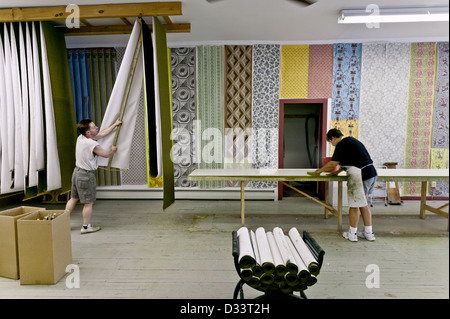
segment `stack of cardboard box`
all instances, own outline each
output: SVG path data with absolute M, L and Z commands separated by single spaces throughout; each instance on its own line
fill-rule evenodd
M 72 264 L 72 256 L 70 226 L 70 214 L 63 210 L 46 210 L 43 208 L 22 206 L 17 208 L 0 211 L 0 276 L 15 279 L 20 279 L 20 284 L 55 284 L 64 276 L 67 265 Z M 53 218 L 45 219 L 46 215 Z

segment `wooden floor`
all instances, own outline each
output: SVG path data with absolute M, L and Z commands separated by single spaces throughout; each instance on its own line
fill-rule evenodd
M 240 228 L 239 201 L 201 201 L 179 200 L 163 213 L 161 200 L 98 200 L 94 208 L 93 224 L 102 226 L 101 232 L 85 235 L 79 235 L 81 220 L 81 206 L 77 206 L 71 217 L 73 261 L 80 269 L 80 288 L 67 289 L 65 276 L 57 284 L 46 286 L 21 286 L 19 281 L 0 277 L 0 298 L 196 298 L 200 299 L 231 298 L 239 278 L 235 270 L 231 253 L 231 232 Z M 334 216 L 324 220 L 322 207 L 307 199 L 295 197 L 277 201 L 246 201 L 246 225 L 250 230 L 262 226 L 268 231 L 277 226 L 286 231 L 295 226 L 299 231 L 308 230 L 325 251 L 324 263 L 316 284 L 305 291 L 308 298 L 449 298 L 449 239 L 447 229 L 447 219 L 428 212 L 426 220 L 419 219 L 419 201 L 405 201 L 402 206 L 386 206 L 379 202 L 372 208 L 374 229 L 377 238 L 375 242 L 361 241 L 355 243 L 344 240 L 336 230 L 337 222 Z M 379 270 L 380 288 L 367 288 L 366 279 L 373 272 L 366 272 L 367 265 L 376 265 Z M 247 286 L 244 290 L 245 298 L 254 298 L 262 294 Z M 64 209 L 64 205 L 37 205 L 51 209 Z M 344 214 L 343 227 L 348 228 L 348 216 Z M 435 202 L 437 207 L 443 202 Z

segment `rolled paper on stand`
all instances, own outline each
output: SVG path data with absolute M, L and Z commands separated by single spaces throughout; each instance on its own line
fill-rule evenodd
M 280 255 L 274 236 L 272 232 L 268 232 L 266 233 L 270 249 L 271 249 L 272 256 L 274 260 L 275 268 L 275 274 L 279 276 L 283 276 L 286 274 L 287 270 L 283 260 Z
M 271 274 L 274 272 L 275 268 L 274 261 L 271 252 L 269 244 L 267 238 L 265 230 L 263 227 L 259 227 L 256 231 L 255 233 L 257 244 L 259 250 L 259 254 L 261 259 L 261 263 L 263 271 L 267 274 Z
M 260 279 L 258 277 L 254 276 L 250 278 L 247 282 L 248 285 L 254 288 L 258 288 L 260 285 Z
M 294 288 L 287 283 L 288 282 L 283 282 L 279 287 L 280 291 L 286 294 L 292 293 L 293 289 Z
M 288 272 L 285 276 L 285 278 L 286 282 L 289 286 L 294 287 L 298 284 L 300 283 L 299 279 L 296 273 L 290 272 Z
M 280 285 L 281 283 L 285 282 L 285 278 L 284 275 L 279 275 L 275 274 L 274 279 L 274 284 Z
M 285 236 L 281 228 L 277 227 L 276 226 L 273 230 L 273 234 L 279 251 L 288 272 L 291 272 L 297 274 L 298 272 L 298 267 L 296 264 L 295 260 L 288 247 L 287 243 L 285 239 Z
M 253 273 L 251 269 L 249 268 L 244 268 L 246 269 L 241 269 L 241 271 L 240 275 L 243 280 L 247 282 L 248 281 L 253 277 Z
M 253 274 L 258 277 L 259 277 L 262 275 L 263 271 L 261 265 L 261 259 L 259 253 L 258 245 L 257 244 L 256 237 L 255 233 L 251 230 L 250 233 L 250 237 L 253 248 L 254 253 L 255 255 L 256 263 L 252 268 Z
M 320 270 L 319 264 L 303 240 L 298 231 L 294 226 L 289 232 L 289 236 L 291 239 L 294 246 L 302 259 L 304 263 L 307 267 L 310 273 L 317 276 Z
M 255 257 L 248 229 L 245 227 L 241 227 L 237 232 L 238 241 L 239 245 L 239 254 L 238 263 L 241 268 L 249 268 L 253 267 L 256 263 L 255 261 Z
M 289 249 L 293 255 L 296 261 L 298 268 L 298 273 L 297 275 L 300 282 L 301 283 L 305 283 L 311 276 L 311 275 L 303 261 L 298 253 L 295 248 L 292 242 L 288 236 L 285 236 L 286 241 L 288 244 Z
M 317 280 L 316 276 L 312 275 L 311 275 L 306 282 L 306 283 L 307 286 L 311 286 L 315 284 L 317 281 Z
M 303 291 L 307 289 L 307 285 L 303 283 L 299 283 L 298 285 L 294 287 L 294 291 Z
M 271 274 L 265 273 L 261 275 L 260 279 L 261 283 L 263 283 L 269 285 L 273 283 L 274 281 L 274 276 Z

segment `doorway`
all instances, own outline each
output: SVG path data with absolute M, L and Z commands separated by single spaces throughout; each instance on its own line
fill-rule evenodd
M 326 151 L 326 131 L 328 99 L 281 99 L 279 103 L 279 168 L 319 168 L 322 164 L 322 159 L 325 155 Z M 313 182 L 289 182 L 289 184 L 312 196 L 323 198 L 323 183 Z M 280 201 L 283 197 L 302 196 L 296 192 L 278 182 L 278 198 Z

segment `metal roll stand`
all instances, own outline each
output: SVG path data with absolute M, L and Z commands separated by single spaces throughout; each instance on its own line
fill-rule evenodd
M 233 295 L 233 299 L 240 299 L 244 299 L 243 286 L 248 283 L 242 278 L 238 260 L 239 256 L 239 244 L 236 231 L 232 231 L 232 253 L 234 260 L 235 267 L 240 279 L 235 288 Z M 263 290 L 253 287 L 252 288 L 256 289 L 265 293 L 255 299 L 307 299 L 307 298 L 304 292 L 307 288 L 305 285 L 304 289 L 298 290 L 300 296 L 296 295 L 292 292 L 293 293 L 285 293 L 277 289 L 273 289 Z M 303 231 L 302 238 L 317 261 L 319 266 L 319 270 L 321 269 L 325 252 L 310 234 L 308 231 Z

